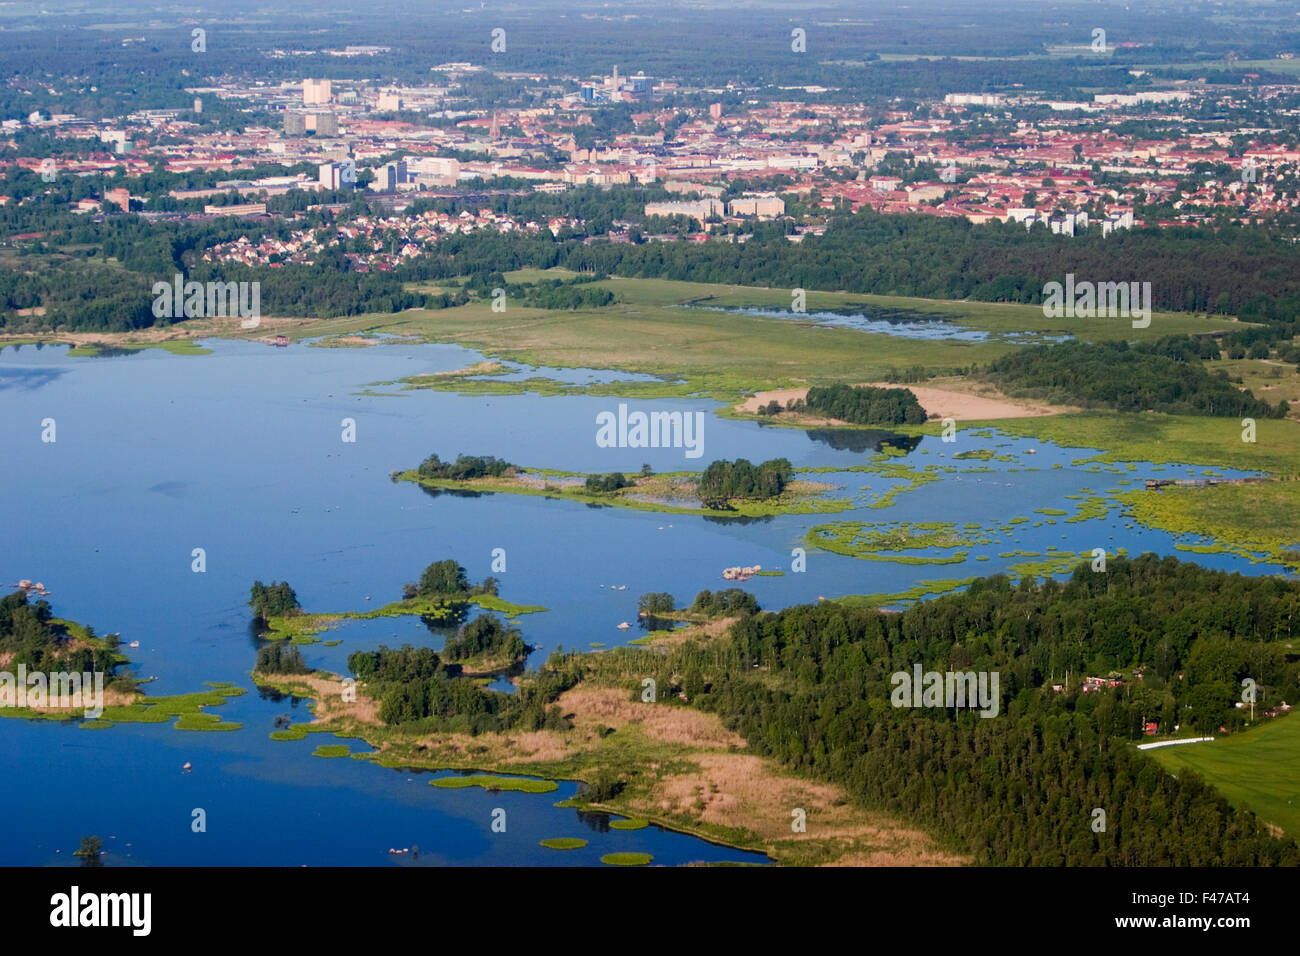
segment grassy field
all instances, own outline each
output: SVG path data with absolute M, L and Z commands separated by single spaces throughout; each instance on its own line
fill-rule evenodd
M 411 310 L 393 315 L 369 315 L 323 320 L 276 321 L 276 330 L 294 338 L 388 332 L 426 341 L 453 342 L 483 351 L 487 356 L 541 366 L 608 368 L 657 375 L 682 386 L 658 389 L 664 394 L 706 394 L 728 402 L 762 388 L 877 380 L 896 370 L 918 366 L 950 370 L 988 361 L 1020 346 L 999 337 L 1011 332 L 1071 333 L 1088 340 L 1152 338 L 1177 332 L 1205 332 L 1230 326 L 1232 321 L 1177 314 L 1156 314 L 1148 329 L 1133 329 L 1127 320 L 1099 319 L 1058 320 L 1046 318 L 1039 307 L 818 292 L 808 292 L 808 310 L 874 307 L 911 310 L 948 317 L 962 325 L 992 333 L 987 342 L 929 341 L 824 326 L 817 323 L 680 308 L 684 304 L 790 308 L 791 291 L 665 280 L 613 278 L 602 283 L 620 298 L 618 304 L 600 309 L 552 312 L 508 305 L 506 313 L 493 313 L 486 301 L 446 310 Z
M 1093 411 L 1068 415 L 963 423 L 963 427 L 994 427 L 1008 433 L 1055 442 L 1064 446 L 1105 450 L 1089 460 L 1107 462 L 1140 461 L 1208 465 L 1294 476 L 1300 473 L 1300 423 L 1285 419 L 1257 419 L 1255 443 L 1243 442 L 1241 419 Z M 938 423 L 927 425 L 923 430 L 938 434 Z
M 1295 366 L 1282 363 L 1275 360 L 1252 359 L 1214 361 L 1205 363 L 1211 370 L 1222 369 L 1234 377 L 1241 377 L 1243 385 L 1259 398 L 1272 404 L 1276 404 L 1284 400 L 1293 406 L 1292 417 L 1300 417 L 1300 377 Z
M 1189 769 L 1196 771 L 1223 794 L 1233 806 L 1249 808 L 1264 821 L 1279 827 L 1291 836 L 1300 835 L 1300 720 L 1291 716 L 1271 721 L 1247 732 L 1202 743 L 1155 749 L 1149 753 L 1171 772 Z

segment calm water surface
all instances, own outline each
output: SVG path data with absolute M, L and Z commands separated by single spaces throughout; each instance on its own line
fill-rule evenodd
M 845 469 L 871 460 L 874 440 L 719 420 L 710 401 L 629 400 L 630 408 L 706 412 L 703 459 L 685 459 L 681 449 L 607 449 L 595 445 L 596 413 L 617 408 L 618 398 L 477 397 L 367 385 L 471 365 L 483 356 L 456 346 L 402 344 L 355 350 L 212 341 L 210 357 L 179 357 L 155 350 L 103 359 L 68 358 L 64 347 L 0 349 L 0 441 L 9 453 L 0 466 L 7 525 L 0 551 L 0 586 L 28 577 L 50 587 L 55 613 L 140 642 L 131 658 L 153 694 L 194 692 L 207 681 L 232 681 L 250 690 L 218 711 L 244 728 L 226 733 L 178 732 L 165 725 L 122 725 L 94 732 L 69 724 L 0 719 L 0 753 L 9 785 L 0 790 L 0 815 L 22 823 L 0 849 L 0 864 L 66 863 L 84 833 L 104 836 L 110 862 L 160 864 L 590 864 L 613 851 L 649 851 L 658 863 L 765 859 L 664 830 L 610 831 L 605 817 L 554 808 L 574 787 L 543 795 L 432 788 L 429 774 L 386 770 L 358 760 L 313 758 L 321 734 L 296 743 L 269 740 L 277 714 L 309 719 L 305 701 L 263 698 L 247 678 L 256 656 L 246 601 L 252 580 L 289 580 L 308 610 L 360 610 L 390 601 L 433 560 L 454 556 L 476 581 L 490 574 L 493 548 L 507 551 L 500 596 L 551 610 L 518 618 L 536 664 L 556 647 L 614 646 L 636 636 L 636 601 L 646 591 L 668 591 L 686 605 L 700 589 L 724 587 L 723 567 L 758 564 L 788 572 L 745 582 L 765 609 L 851 594 L 900 591 L 921 580 L 992 574 L 1024 558 L 997 558 L 999 551 L 1103 548 L 1176 554 L 1174 536 L 1129 526 L 1116 509 L 1099 519 L 1068 524 L 1034 509 L 1075 510 L 1078 497 L 1159 476 L 1202 475 L 1203 468 L 1075 465 L 1087 453 L 1024 439 L 962 434 L 957 446 L 926 437 L 900 463 L 957 469 L 898 497 L 890 509 L 867 507 L 900 480 L 850 470 L 803 476 L 836 485 L 827 497 L 853 499 L 853 512 L 740 520 L 647 513 L 520 496 L 434 494 L 388 477 L 429 455 L 493 454 L 523 465 L 584 471 L 697 470 L 717 458 L 788 458 L 796 467 Z M 806 573 L 790 573 L 791 555 L 812 526 L 838 520 L 975 522 L 993 528 L 1017 516 L 1033 519 L 955 565 L 910 566 L 866 561 L 809 549 Z M 440 643 L 416 618 L 350 622 L 326 637 L 343 645 L 302 647 L 310 665 L 342 671 L 348 653 L 382 644 Z M 1200 563 L 1261 574 L 1279 569 L 1225 555 L 1197 555 Z M 591 840 L 580 852 L 545 851 L 537 841 L 563 835 Z M 954 451 L 990 448 L 1014 461 L 953 461 Z M 193 809 L 206 810 L 207 833 L 191 833 Z M 507 833 L 490 831 L 495 808 L 507 810 Z M 57 442 L 40 441 L 44 419 L 56 420 Z M 205 549 L 207 572 L 191 571 L 193 549 Z M 609 373 L 581 371 L 568 380 L 606 381 Z M 356 442 L 341 441 L 345 418 L 355 420 Z M 387 849 L 414 846 L 421 856 L 391 857 Z

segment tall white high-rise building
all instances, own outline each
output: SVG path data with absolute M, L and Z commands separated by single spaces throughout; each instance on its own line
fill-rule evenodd
M 327 79 L 304 79 L 303 84 L 303 105 L 328 105 L 331 101 L 331 81 Z

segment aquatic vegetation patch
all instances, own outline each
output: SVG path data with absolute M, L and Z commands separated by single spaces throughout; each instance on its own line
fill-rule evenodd
M 984 537 L 972 537 L 958 530 L 956 524 L 951 522 L 894 523 L 840 522 L 834 524 L 818 525 L 809 530 L 806 539 L 811 546 L 834 553 L 869 560 L 880 560 L 906 564 L 950 564 L 963 562 L 969 552 L 960 550 L 957 555 L 928 555 L 902 554 L 898 552 L 938 549 L 954 550 L 990 542 Z
M 430 785 L 445 789 L 460 789 L 479 787 L 491 791 L 507 791 L 531 793 L 541 793 L 552 792 L 558 789 L 556 781 L 527 778 L 506 777 L 485 774 L 445 777 L 430 781 Z
M 609 825 L 611 829 L 626 830 L 640 830 L 648 827 L 648 821 L 644 819 L 633 819 L 622 819 L 611 821 Z
M 562 838 L 552 838 L 539 841 L 541 846 L 549 849 L 558 850 L 571 850 L 584 848 L 588 845 L 588 841 L 580 838 L 564 837 Z

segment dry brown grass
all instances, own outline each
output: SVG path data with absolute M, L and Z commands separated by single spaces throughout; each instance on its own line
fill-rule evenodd
M 95 703 L 93 688 L 83 689 L 81 702 L 77 704 L 71 696 L 49 699 L 44 706 L 34 706 L 28 703 L 29 710 L 45 713 L 59 712 L 64 710 L 81 711 Z M 106 688 L 103 693 L 103 706 L 127 706 L 139 701 L 143 696 L 136 692 L 126 693 Z
M 925 833 L 904 826 L 893 818 L 852 805 L 841 787 L 786 775 L 768 760 L 747 754 L 715 753 L 696 756 L 699 772 L 664 778 L 656 789 L 654 810 L 667 815 L 691 815 L 708 824 L 749 830 L 768 844 L 793 840 L 833 841 L 848 850 L 835 861 L 838 865 L 959 865 L 967 860 L 942 851 Z M 804 835 L 792 832 L 793 810 L 805 810 L 807 831 Z
M 300 696 L 310 697 L 317 702 L 312 723 L 320 723 L 337 718 L 351 718 L 363 724 L 383 726 L 377 715 L 378 702 L 364 693 L 364 684 L 358 683 L 355 702 L 344 701 L 342 680 L 336 675 L 325 675 L 321 672 L 305 675 L 272 674 L 254 671 L 253 678 L 262 683 L 306 689 Z
M 579 685 L 560 696 L 558 703 L 564 713 L 574 713 L 574 731 L 594 737 L 596 728 L 601 726 L 618 728 L 636 722 L 647 738 L 659 742 L 705 749 L 743 748 L 747 745 L 743 738 L 727 730 L 717 716 L 680 707 L 653 707 L 630 699 L 627 691 L 617 688 Z
M 504 366 L 500 362 L 492 360 L 484 360 L 460 369 L 433 373 L 433 377 L 446 377 L 494 374 L 503 370 Z M 347 337 L 340 340 L 346 341 Z

